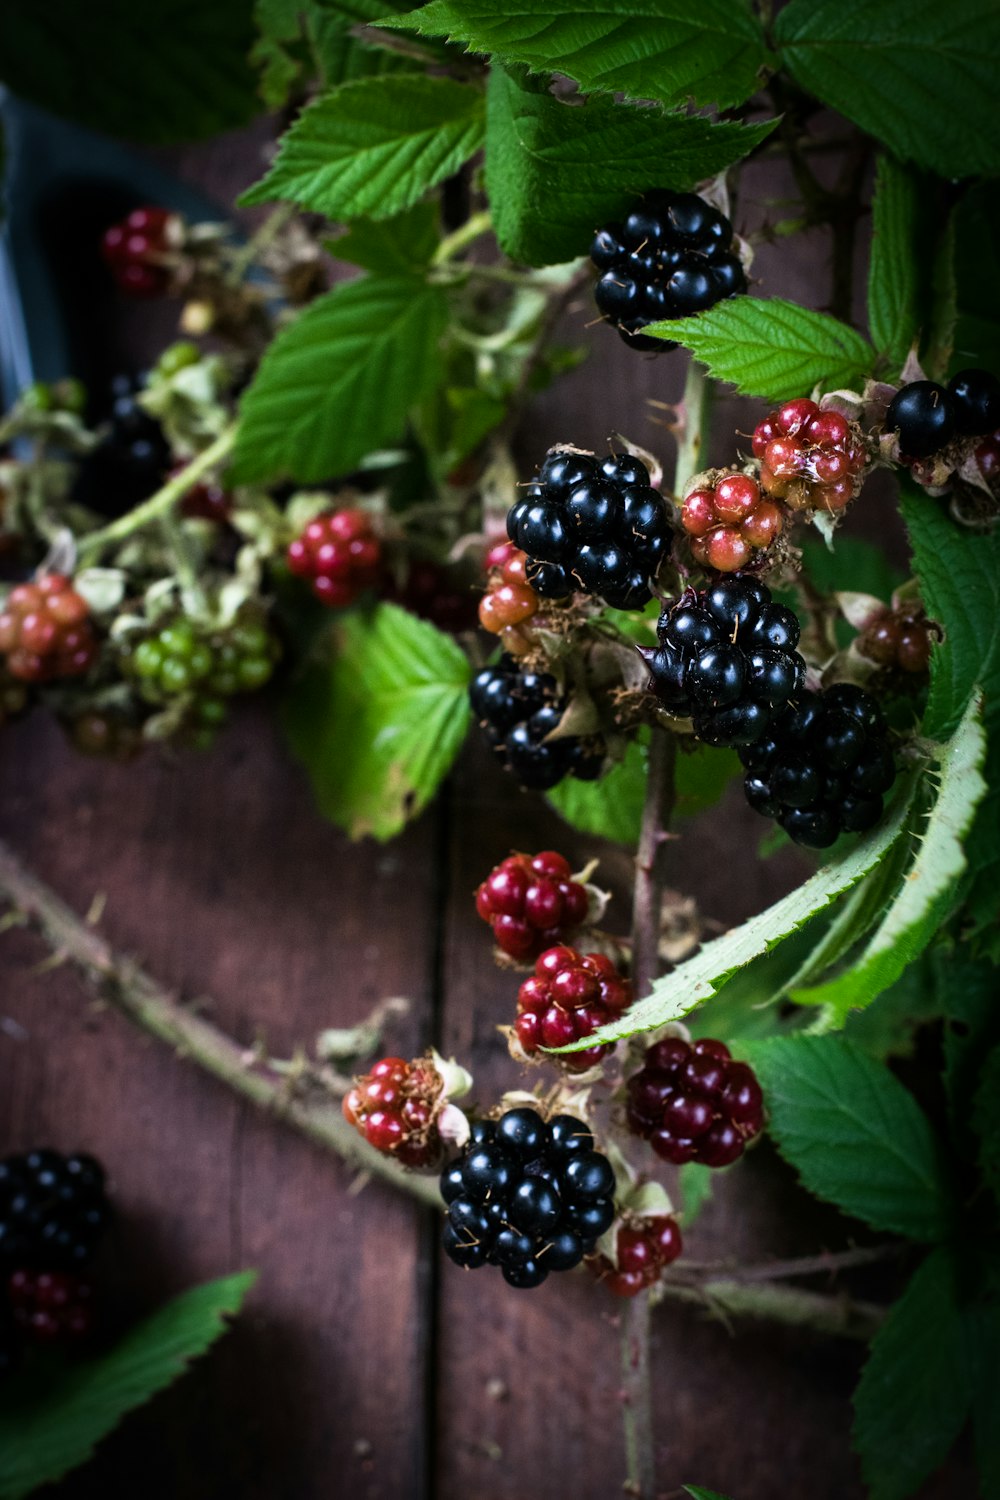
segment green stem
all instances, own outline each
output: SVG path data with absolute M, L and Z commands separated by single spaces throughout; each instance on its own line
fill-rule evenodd
M 741 1318 L 785 1324 L 828 1335 L 868 1341 L 879 1328 L 885 1317 L 885 1309 L 873 1304 L 856 1301 L 845 1295 L 829 1295 L 764 1282 L 752 1285 L 728 1279 L 708 1280 L 697 1285 L 672 1280 L 668 1272 L 657 1284 L 652 1294 L 656 1300 L 673 1300 L 697 1305 L 725 1321 L 731 1318 Z
M 432 259 L 432 265 L 436 267 L 445 265 L 477 239 L 488 233 L 492 228 L 492 217 L 488 210 L 472 214 L 467 221 L 441 241 Z
M 93 561 L 105 547 L 122 540 L 151 523 L 170 513 L 174 506 L 196 482 L 228 456 L 234 445 L 238 426 L 234 422 L 211 445 L 193 458 L 182 470 L 172 477 L 150 498 L 108 525 L 83 537 L 78 550 L 79 562 L 83 566 Z
M 297 205 L 292 203 L 281 203 L 272 211 L 232 258 L 226 276 L 227 283 L 231 286 L 238 286 L 261 252 L 273 242 L 287 223 L 294 217 L 298 210 Z

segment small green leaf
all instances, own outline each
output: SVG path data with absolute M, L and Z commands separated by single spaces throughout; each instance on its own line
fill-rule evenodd
M 139 1324 L 105 1355 L 65 1368 L 46 1388 L 43 1396 L 32 1390 L 32 1400 L 19 1401 L 15 1381 L 5 1392 L 5 1406 L 0 1418 L 0 1500 L 19 1500 L 85 1462 L 98 1444 L 128 1412 L 146 1402 L 184 1373 L 189 1361 L 204 1353 L 226 1330 L 227 1320 L 238 1312 L 255 1279 L 255 1273 L 245 1271 L 184 1292 Z
M 887 1068 L 842 1036 L 798 1036 L 740 1044 L 739 1050 L 752 1064 L 763 1088 L 769 1120 L 768 1129 L 782 1155 L 797 1170 L 808 1191 L 875 1227 L 926 1242 L 947 1238 L 955 1224 L 948 1168 L 929 1122 L 906 1089 Z
M 282 138 L 277 158 L 265 178 L 245 192 L 239 200 L 244 206 L 283 198 L 336 221 L 365 216 L 377 219 L 388 218 L 415 204 L 431 188 L 456 172 L 482 145 L 485 132 L 485 100 L 479 89 L 442 78 L 407 75 L 367 78 L 343 84 L 309 105 Z
M 873 205 L 873 236 L 868 283 L 868 318 L 871 335 L 876 348 L 886 359 L 893 374 L 900 370 L 918 333 L 918 310 L 921 248 L 917 231 L 920 218 L 920 183 L 914 174 L 886 155 L 879 158 Z
M 962 1317 L 960 1268 L 950 1252 L 938 1248 L 924 1261 L 876 1334 L 854 1398 L 853 1441 L 872 1500 L 906 1500 L 943 1461 L 965 1424 L 972 1399 L 972 1386 L 965 1356 Z
M 586 834 L 634 846 L 639 838 L 645 792 L 647 755 L 644 747 L 634 740 L 629 745 L 624 758 L 597 782 L 586 782 L 568 776 L 547 794 L 548 801 L 571 826 Z
M 1000 10 L 992 0 L 953 0 L 946 6 L 935 0 L 845 0 L 818 5 L 815 0 L 792 0 L 778 15 L 774 35 L 788 70 L 799 85 L 888 146 L 901 161 L 912 161 L 947 178 L 1000 173 L 1000 134 L 997 123 L 994 59 L 1000 52 Z
M 861 335 L 837 319 L 784 300 L 741 296 L 726 299 L 698 316 L 649 325 L 643 332 L 675 341 L 689 349 L 716 378 L 734 385 L 742 394 L 779 401 L 809 393 L 817 385 L 824 389 L 859 388 L 874 366 L 875 352 Z
M 378 222 L 363 218 L 355 219 L 346 233 L 328 243 L 329 252 L 339 259 L 385 276 L 411 275 L 428 267 L 439 241 L 437 205 L 432 201 L 418 203 L 410 209 L 389 219 Z
M 749 126 L 728 122 L 714 124 L 700 116 L 613 104 L 600 96 L 575 106 L 524 87 L 499 65 L 493 65 L 487 92 L 486 184 L 499 242 L 510 258 L 537 266 L 569 262 L 586 253 L 597 226 L 626 212 L 633 199 L 653 183 L 663 188 L 688 189 L 743 157 L 772 131 L 775 121 Z
M 307 769 L 320 810 L 354 839 L 369 835 L 383 841 L 392 837 L 429 803 L 459 752 L 471 719 L 468 701 L 469 661 L 453 640 L 431 624 L 394 605 L 383 602 L 370 614 L 351 611 L 337 624 L 333 663 L 312 666 L 289 689 L 282 719 L 291 748 Z
M 461 43 L 471 52 L 494 55 L 506 63 L 521 64 L 536 72 L 564 74 L 576 80 L 584 92 L 606 91 L 674 106 L 692 97 L 699 103 L 727 108 L 741 103 L 757 90 L 759 73 L 770 60 L 759 23 L 743 0 L 705 0 L 694 10 L 688 0 L 524 0 L 498 7 L 490 0 L 433 0 L 419 11 L 383 24 Z
M 316 300 L 271 344 L 241 405 L 241 418 L 232 472 L 236 483 L 250 483 L 289 476 L 306 483 L 322 482 L 355 466 L 367 453 L 402 438 L 409 411 L 435 383 L 440 373 L 439 341 L 447 323 L 447 299 L 442 289 L 412 277 L 366 277 L 341 285 Z

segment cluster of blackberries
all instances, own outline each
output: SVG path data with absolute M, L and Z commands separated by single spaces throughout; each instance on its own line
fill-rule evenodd
M 542 1048 L 557 1049 L 592 1035 L 598 1028 L 618 1018 L 633 1001 L 632 983 L 624 978 L 606 955 L 595 953 L 582 954 L 567 946 L 556 946 L 539 955 L 533 975 L 521 984 L 518 994 L 515 1033 L 525 1053 L 530 1056 Z M 584 1072 L 613 1050 L 613 1044 L 603 1043 L 550 1059 L 570 1072 Z
M 490 923 L 496 945 L 511 957 L 521 960 L 536 958 L 543 952 L 562 943 L 571 932 L 585 922 L 588 912 L 587 887 L 572 878 L 570 863 L 556 851 L 543 851 L 536 855 L 514 854 L 503 860 L 476 890 L 476 909 L 481 918 Z
M 696 194 L 649 191 L 635 205 L 622 223 L 612 223 L 598 231 L 591 246 L 591 260 L 600 273 L 594 295 L 600 311 L 617 326 L 622 337 L 640 350 L 665 350 L 676 347 L 672 342 L 645 335 L 640 331 L 651 322 L 685 317 L 705 310 L 729 296 L 747 291 L 747 282 L 741 261 L 733 249 L 733 229 L 728 217 Z
M 626 1114 L 630 1129 L 651 1142 L 654 1152 L 675 1165 L 695 1161 L 712 1168 L 726 1166 L 742 1155 L 746 1141 L 760 1133 L 763 1123 L 763 1097 L 755 1076 L 748 1065 L 734 1061 L 725 1043 L 714 1039 L 702 1039 L 691 1044 L 677 1036 L 669 1036 L 647 1048 L 642 1068 L 628 1080 Z
M 885 721 L 875 698 L 857 686 L 841 683 L 817 693 L 806 693 L 776 721 L 764 737 L 739 751 L 746 770 L 745 793 L 753 809 L 776 820 L 795 842 L 815 848 L 829 847 L 842 832 L 862 832 L 875 826 L 883 811 L 883 797 L 894 781 L 895 769 Z
M 549 790 L 569 774 L 585 781 L 600 777 L 606 753 L 601 737 L 546 739 L 558 726 L 568 703 L 549 674 L 522 671 L 511 657 L 505 654 L 495 666 L 482 670 L 474 677 L 470 690 L 471 705 L 497 757 L 526 789 Z
M 537 477 L 507 515 L 509 539 L 527 555 L 526 581 L 538 596 L 559 599 L 577 590 L 603 598 L 611 607 L 639 610 L 651 599 L 651 587 L 673 536 L 662 496 L 650 485 L 647 467 L 633 456 L 610 454 L 601 461 L 593 455 L 555 448 L 548 453 Z
M 658 648 L 639 648 L 651 671 L 651 689 L 670 712 L 692 718 L 696 735 L 708 744 L 719 746 L 749 745 L 761 738 L 786 707 L 803 691 L 806 665 L 795 649 L 799 636 L 799 623 L 791 610 L 773 601 L 768 588 L 752 578 L 736 575 L 699 592 L 691 591 L 659 617 Z
M 170 466 L 170 449 L 160 424 L 139 406 L 135 396 L 142 388 L 142 380 L 123 373 L 112 381 L 110 418 L 96 446 L 85 457 L 79 468 L 73 495 L 78 502 L 103 515 L 118 516 L 154 493 L 164 482 Z
M 886 433 L 898 433 L 901 455 L 908 459 L 923 459 L 941 451 L 955 438 L 986 437 L 1000 428 L 1000 380 L 988 371 L 976 367 L 958 372 L 945 386 L 926 380 L 908 383 L 898 391 L 889 405 L 884 426 Z
M 566 1271 L 579 1264 L 614 1221 L 615 1175 L 608 1159 L 595 1150 L 594 1136 L 585 1124 L 573 1116 L 561 1114 L 547 1122 L 532 1108 L 511 1109 L 497 1120 L 476 1123 L 463 1155 L 441 1174 L 441 1191 L 449 1210 L 442 1240 L 446 1254 L 461 1267 L 477 1268 L 485 1264 L 498 1265 L 510 1286 L 527 1289 L 540 1285 L 551 1271 Z

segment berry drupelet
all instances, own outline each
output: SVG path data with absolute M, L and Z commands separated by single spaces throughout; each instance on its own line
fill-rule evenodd
M 568 736 L 549 741 L 547 737 L 558 727 L 568 702 L 549 674 L 522 671 L 510 656 L 504 655 L 494 667 L 484 669 L 475 676 L 470 687 L 470 702 L 498 759 L 527 789 L 548 790 L 568 775 L 587 781 L 600 777 L 605 757 L 605 747 L 599 736 L 583 738 Z
M 722 476 L 712 485 L 699 485 L 687 494 L 682 505 L 681 523 L 690 540 L 692 554 L 698 563 L 722 573 L 735 572 L 747 565 L 756 553 L 764 551 L 774 543 L 783 530 L 784 520 L 781 508 L 763 495 L 759 484 L 752 476 L 734 473 Z
M 670 1215 L 626 1216 L 616 1228 L 613 1259 L 601 1255 L 590 1264 L 605 1286 L 614 1296 L 630 1299 L 656 1283 L 665 1267 L 678 1258 L 683 1248 L 681 1232 L 675 1219 Z
M 385 1057 L 375 1064 L 368 1074 L 355 1080 L 354 1086 L 344 1098 L 342 1108 L 345 1119 L 377 1150 L 394 1156 L 403 1164 L 412 1168 L 427 1167 L 440 1159 L 442 1143 L 436 1122 L 443 1085 L 442 1076 L 428 1059 L 407 1060 L 397 1057 Z
M 309 581 L 316 597 L 329 608 L 340 609 L 353 604 L 361 593 L 379 583 L 382 571 L 382 545 L 368 514 L 358 509 L 342 509 L 319 516 L 309 523 L 301 536 L 292 541 L 287 550 L 287 562 L 292 573 Z
M 577 590 L 603 598 L 611 607 L 639 610 L 651 599 L 651 586 L 670 547 L 672 532 L 662 495 L 650 485 L 648 471 L 641 461 L 628 455 L 609 454 L 606 458 L 558 448 L 549 451 L 537 477 L 507 515 L 508 536 L 527 555 L 526 580 L 537 595 L 546 598 L 563 598 Z
M 173 262 L 183 240 L 183 222 L 179 215 L 157 206 L 136 208 L 122 220 L 106 229 L 101 241 L 101 253 L 120 290 L 130 296 L 142 298 L 161 296 L 169 291 L 173 277 Z
M 651 689 L 669 713 L 692 718 L 695 734 L 708 744 L 719 746 L 748 745 L 759 739 L 804 687 L 805 663 L 796 651 L 800 628 L 793 612 L 773 600 L 767 587 L 752 578 L 736 575 L 697 593 L 691 591 L 661 615 L 658 626 L 659 648 L 638 648 L 651 672 Z
M 540 1285 L 551 1271 L 566 1271 L 579 1264 L 614 1220 L 615 1175 L 608 1159 L 596 1150 L 593 1134 L 581 1120 L 569 1115 L 557 1115 L 547 1122 L 533 1109 L 525 1107 L 506 1112 L 496 1121 L 477 1122 L 463 1155 L 441 1174 L 441 1191 L 449 1210 L 442 1241 L 446 1254 L 458 1265 L 472 1269 L 488 1264 L 499 1266 L 508 1285 L 525 1290 Z
M 761 461 L 760 486 L 768 496 L 781 500 L 793 510 L 817 509 L 835 513 L 844 509 L 858 494 L 870 459 L 860 428 L 835 410 L 824 410 L 806 397 L 785 402 L 757 425 L 752 438 L 753 454 Z
M 90 1262 L 110 1218 L 110 1206 L 104 1192 L 104 1173 L 99 1163 L 87 1155 L 77 1154 L 66 1157 L 52 1150 L 42 1149 L 0 1160 L 0 1267 L 10 1273 L 16 1269 L 78 1271 Z
M 74 588 L 70 579 L 60 574 L 48 573 L 35 582 L 18 585 L 11 591 L 0 613 L 0 654 L 5 655 L 7 673 L 20 682 L 44 682 L 81 676 L 87 673 L 96 659 L 99 649 L 87 602 Z
M 522 983 L 518 992 L 515 1034 L 524 1052 L 530 1057 L 543 1048 L 559 1048 L 590 1035 L 599 1027 L 619 1017 L 632 1002 L 632 987 L 607 956 L 596 953 L 581 954 L 569 946 L 557 946 L 542 953 L 536 962 L 534 974 Z M 613 1044 L 604 1043 L 548 1060 L 574 1073 L 587 1071 L 614 1050 Z
M 543 851 L 536 855 L 515 854 L 502 861 L 476 890 L 476 908 L 479 915 L 490 924 L 496 944 L 506 955 L 519 960 L 535 959 L 545 950 L 561 944 L 569 934 L 587 920 L 589 902 L 586 887 L 573 879 L 569 862 L 556 851 Z
M 807 693 L 772 725 L 765 737 L 739 752 L 747 772 L 744 783 L 747 800 L 756 811 L 776 819 L 795 843 L 817 848 L 828 848 L 842 832 L 862 832 L 875 826 L 883 812 L 883 796 L 893 784 L 895 769 L 885 721 L 875 698 L 852 684 L 837 684 L 819 693 Z
M 671 342 L 641 333 L 650 322 L 681 318 L 704 311 L 726 297 L 747 291 L 747 282 L 741 261 L 733 249 L 733 226 L 722 212 L 695 194 L 650 190 L 635 204 L 623 222 L 609 224 L 597 232 L 591 247 L 591 259 L 600 274 L 595 289 L 595 300 L 604 317 L 616 325 L 623 339 L 638 349 L 663 351 L 677 346 Z
M 656 1154 L 675 1165 L 693 1161 L 711 1167 L 725 1167 L 742 1155 L 746 1142 L 759 1134 L 763 1123 L 763 1096 L 752 1070 L 747 1065 L 733 1060 L 724 1042 L 707 1038 L 690 1043 L 678 1036 L 669 1036 L 651 1046 L 646 1052 L 642 1068 L 627 1081 L 626 1121 L 633 1132 L 649 1140 Z

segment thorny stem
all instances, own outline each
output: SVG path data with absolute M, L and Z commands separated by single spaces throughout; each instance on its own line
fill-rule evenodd
M 233 423 L 217 438 L 148 499 L 108 525 L 83 537 L 79 547 L 79 560 L 81 565 L 90 562 L 106 547 L 131 535 L 145 526 L 171 512 L 174 506 L 197 481 L 229 455 L 236 438 L 237 424 Z

